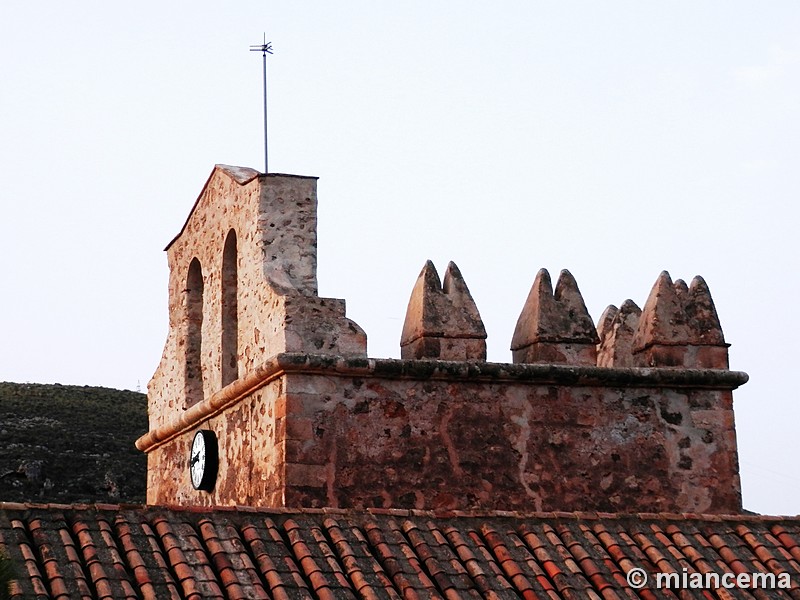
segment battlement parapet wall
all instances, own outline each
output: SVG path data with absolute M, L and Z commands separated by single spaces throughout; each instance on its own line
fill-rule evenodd
M 157 504 L 444 509 L 570 510 L 732 513 L 742 509 L 731 390 L 747 380 L 746 374 L 728 370 L 728 349 L 708 287 L 700 277 L 688 285 L 664 272 L 659 277 L 642 309 L 630 300 L 608 308 L 595 326 L 572 273 L 562 270 L 554 288 L 547 270 L 538 271 L 511 336 L 512 364 L 486 362 L 486 328 L 460 269 L 450 262 L 442 280 L 429 260 L 414 283 L 402 331 L 400 360 L 367 358 L 365 332 L 345 315 L 345 300 L 319 297 L 316 276 L 316 179 L 216 166 L 179 234 L 168 246 L 170 327 L 161 362 L 148 387 L 150 430 L 136 445 L 148 454 L 148 502 Z M 188 477 L 188 451 L 198 430 L 212 432 L 219 445 L 219 470 L 212 490 L 194 489 Z
M 597 326 L 593 323 L 575 279 L 567 269 L 561 272 L 554 291 L 548 270 L 542 268 L 537 274 L 516 325 L 511 342 L 513 363 L 541 363 L 609 367 L 671 367 L 728 369 L 728 349 L 708 286 L 702 277 L 696 276 L 688 287 L 680 278 L 673 282 L 666 270 L 659 275 L 642 310 L 629 298 L 618 308 L 611 304 L 601 316 Z M 475 303 L 458 268 L 451 262 L 446 273 L 445 284 L 441 285 L 433 263 L 428 261 L 417 279 L 408 306 L 401 342 L 401 357 L 415 359 L 486 360 L 486 331 Z M 461 340 L 469 340 L 475 344 L 473 351 L 465 350 Z

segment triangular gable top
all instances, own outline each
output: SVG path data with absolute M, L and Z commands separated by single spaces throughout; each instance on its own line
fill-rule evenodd
M 293 175 L 274 173 L 264 174 L 252 168 L 220 164 L 216 164 L 212 170 L 190 211 L 180 231 L 167 245 L 164 249 L 166 251 L 181 237 L 205 192 L 212 180 L 218 172 L 223 173 L 240 185 L 244 186 L 259 177 L 290 177 L 304 179 L 318 179 L 318 177 Z

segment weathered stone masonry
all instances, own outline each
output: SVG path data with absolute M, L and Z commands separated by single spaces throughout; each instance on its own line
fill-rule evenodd
M 170 332 L 160 366 L 149 386 L 150 432 L 136 444 L 148 453 L 148 502 L 162 504 L 209 505 L 376 507 L 471 509 L 739 512 L 741 504 L 731 391 L 746 381 L 746 374 L 728 370 L 727 349 L 707 285 L 698 277 L 689 286 L 662 273 L 642 310 L 631 301 L 606 309 L 596 330 L 572 275 L 563 271 L 554 289 L 544 269 L 536 277 L 511 340 L 513 364 L 486 363 L 486 330 L 460 271 L 452 262 L 441 283 L 432 262 L 425 265 L 414 288 L 401 338 L 401 360 L 367 359 L 364 332 L 344 315 L 344 301 L 318 298 L 316 280 L 316 179 L 260 174 L 248 169 L 216 167 L 181 232 L 167 248 L 170 271 Z M 214 430 L 220 444 L 220 470 L 213 492 L 194 491 L 189 481 L 187 460 L 192 437 L 199 428 Z
M 259 175 L 255 170 L 220 166 L 213 171 L 179 235 L 167 247 L 170 272 L 169 295 L 169 334 L 160 364 L 148 387 L 150 429 L 164 425 L 190 406 L 210 397 L 225 385 L 256 368 L 266 358 L 282 352 L 305 351 L 350 356 L 366 356 L 366 335 L 356 324 L 344 317 L 344 301 L 317 297 L 316 260 L 316 179 L 281 175 Z M 235 298 L 230 298 L 230 281 L 223 291 L 223 280 L 235 270 Z

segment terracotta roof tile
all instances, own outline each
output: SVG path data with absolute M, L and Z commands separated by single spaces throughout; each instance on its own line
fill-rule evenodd
M 62 515 L 58 512 L 53 512 L 32 520 L 28 524 L 31 536 L 39 550 L 44 572 L 48 579 L 51 592 L 54 598 L 68 597 L 89 598 L 94 597 L 81 567 L 75 544 L 67 530 L 67 526 Z
M 612 571 L 608 569 L 606 559 L 608 554 L 598 553 L 596 544 L 582 545 L 585 540 L 580 538 L 580 530 L 574 532 L 568 524 L 558 524 L 555 529 L 566 548 L 575 560 L 576 565 L 595 589 L 605 600 L 613 600 L 636 597 L 628 590 L 622 589 L 617 582 Z
M 526 552 L 521 552 L 522 544 L 500 532 L 487 523 L 481 526 L 481 533 L 494 557 L 518 593 L 524 597 L 547 598 L 560 598 L 553 583 L 539 563 Z
M 674 598 L 800 598 L 800 517 L 780 519 L 754 516 L 624 515 L 585 513 L 541 513 L 436 514 L 428 511 L 268 510 L 241 508 L 179 510 L 161 507 L 31 505 L 0 503 L 0 545 L 17 566 L 12 598 L 266 599 L 294 600 L 356 598 L 366 599 L 483 598 L 494 600 L 524 598 L 624 600 Z M 625 575 L 633 568 L 643 568 L 649 573 L 732 574 L 756 572 L 791 576 L 789 590 L 658 590 L 652 583 L 637 591 L 628 586 Z
M 292 597 L 302 599 L 313 598 L 305 582 L 287 547 L 282 542 L 274 524 L 271 519 L 267 518 L 263 520 L 245 520 L 240 529 L 243 542 L 247 545 L 248 552 L 252 555 L 259 574 L 270 593 L 275 599 L 284 600 L 290 599 L 289 590 L 293 590 Z
M 380 524 L 371 518 L 364 526 L 366 537 L 376 554 L 376 558 L 391 579 L 396 590 L 405 598 L 417 598 L 421 599 L 437 597 L 434 584 L 421 568 L 420 562 L 399 530 L 397 524 L 391 517 Z
M 8 554 L 14 558 L 13 550 L 17 550 L 17 557 L 22 559 L 25 568 L 20 568 L 22 576 L 15 587 L 18 594 L 32 594 L 36 597 L 47 597 L 47 589 L 44 583 L 45 579 L 42 574 L 32 544 L 27 535 L 23 521 L 16 519 L 9 521 L 9 525 L 4 532 L 0 530 L 0 547 L 13 551 Z
M 80 514 L 72 523 L 72 533 L 82 554 L 82 561 L 85 565 L 98 597 L 103 598 L 117 598 L 136 599 L 136 594 L 132 586 L 121 557 L 118 551 L 108 522 L 103 517 L 82 519 Z M 68 533 L 63 529 L 62 537 Z
M 283 524 L 293 551 L 305 576 L 311 584 L 311 587 L 320 598 L 348 597 L 355 598 L 351 591 L 351 586 L 335 558 L 335 554 L 328 545 L 327 540 L 316 523 L 301 517 L 297 520 L 290 518 Z
M 512 584 L 478 532 L 473 529 L 461 530 L 451 525 L 447 525 L 442 528 L 443 533 L 474 582 L 477 589 L 487 598 L 514 598 L 518 597 Z
M 680 565 L 673 565 L 669 560 L 669 553 L 662 552 L 654 543 L 639 545 L 633 536 L 640 540 L 647 539 L 642 537 L 644 528 L 640 519 L 623 523 L 618 519 L 610 518 L 587 527 L 587 538 L 596 540 L 595 548 L 606 555 L 604 562 L 611 574 L 614 582 L 622 589 L 631 591 L 626 578 L 628 573 L 634 568 L 643 568 L 649 573 L 661 572 L 672 573 L 681 571 Z M 646 587 L 635 592 L 640 597 L 648 600 L 658 598 L 673 598 L 677 597 L 669 590 L 662 590 Z
M 269 597 L 261 582 L 258 572 L 234 529 L 227 523 L 223 522 L 216 524 L 209 518 L 199 520 L 198 524 L 202 538 L 209 553 L 215 570 L 219 575 L 220 582 L 225 588 L 226 597 L 239 598 L 266 599 Z
M 334 549 L 341 558 L 343 568 L 352 584 L 354 591 L 360 596 L 366 599 L 381 598 L 400 599 L 400 595 L 393 585 L 390 577 L 373 555 L 369 548 L 369 543 L 359 528 L 349 524 L 341 524 L 335 519 L 325 519 L 324 524 Z
M 444 537 L 431 521 L 415 521 L 407 520 L 402 523 L 401 527 L 406 538 L 419 557 L 424 571 L 435 584 L 437 588 L 445 597 L 464 598 L 481 598 L 464 566 L 460 563 Z
M 128 571 L 132 573 L 134 582 L 141 591 L 144 597 L 179 598 L 178 585 L 169 568 L 164 552 L 155 532 L 148 522 L 138 519 L 135 513 L 124 513 L 114 516 L 114 532 L 118 541 L 118 547 L 120 554 L 127 564 Z

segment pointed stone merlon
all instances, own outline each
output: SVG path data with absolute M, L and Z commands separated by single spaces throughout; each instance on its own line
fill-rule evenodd
M 557 363 L 577 365 L 596 365 L 598 335 L 575 280 L 569 271 L 562 270 L 554 292 L 548 271 L 542 268 L 537 275 L 516 325 L 511 346 L 513 363 Z
M 632 340 L 633 361 L 635 366 L 729 369 L 728 345 L 725 341 L 714 304 L 706 282 L 699 276 L 694 278 L 688 287 L 682 280 L 672 281 L 669 274 L 664 270 L 657 280 L 645 304 Z
M 602 367 L 630 367 L 635 366 L 633 358 L 632 344 L 634 335 L 637 330 L 642 310 L 629 298 L 618 308 L 612 305 L 606 309 L 600 319 L 597 329 L 600 340 L 598 345 L 597 366 Z
M 470 360 L 486 361 L 486 331 L 476 305 L 458 268 L 453 262 L 449 262 L 442 285 L 435 267 L 431 261 L 427 261 L 414 286 L 408 306 L 401 338 L 401 359 L 432 359 L 462 361 Z

